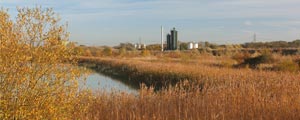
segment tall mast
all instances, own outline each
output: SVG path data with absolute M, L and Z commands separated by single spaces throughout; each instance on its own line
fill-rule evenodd
M 163 45 L 163 26 L 161 26 L 161 50 L 162 52 L 164 48 Z

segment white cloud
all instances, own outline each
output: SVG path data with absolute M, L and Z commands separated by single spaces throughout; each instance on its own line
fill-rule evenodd
M 246 21 L 245 20 L 244 25 L 248 26 L 252 26 L 254 24 L 250 21 Z
M 106 27 L 123 26 L 128 27 L 135 26 L 140 31 L 135 31 L 128 28 L 128 32 L 124 32 L 124 35 L 132 37 L 138 32 L 141 33 L 145 32 L 145 28 L 149 29 L 149 26 L 154 26 L 164 24 L 171 26 L 182 26 L 187 27 L 179 33 L 183 39 L 195 39 L 199 33 L 207 33 L 199 37 L 204 37 L 208 39 L 220 39 L 222 40 L 243 38 L 243 36 L 252 35 L 254 31 L 262 34 L 258 36 L 271 36 L 281 38 L 291 38 L 298 30 L 291 27 L 300 28 L 300 18 L 299 14 L 300 8 L 299 6 L 300 0 L 140 0 L 142 1 L 134 0 L 66 0 L 58 2 L 53 0 L 5 0 L 0 0 L 0 4 L 5 7 L 12 7 L 13 9 L 17 6 L 30 6 L 41 5 L 44 7 L 53 7 L 55 11 L 61 14 L 62 19 L 67 19 L 76 29 L 72 31 L 89 32 L 97 37 L 91 37 L 88 39 L 94 39 L 103 38 L 107 39 L 111 38 L 114 39 L 111 34 L 108 33 L 100 36 L 91 32 L 104 32 L 102 28 L 104 23 Z M 241 32 L 244 26 L 250 26 L 248 32 Z M 190 33 L 195 32 L 194 34 L 188 35 L 185 38 L 183 33 Z M 84 26 L 84 31 L 76 30 L 81 28 Z M 137 25 L 135 22 L 139 22 L 143 22 Z M 155 33 L 155 31 L 147 32 L 148 33 Z M 119 21 L 118 25 L 114 25 Z M 151 34 L 150 36 L 155 36 Z M 84 38 L 85 36 L 80 37 Z

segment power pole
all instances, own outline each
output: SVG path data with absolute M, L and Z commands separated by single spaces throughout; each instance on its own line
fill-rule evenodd
M 256 33 L 254 33 L 253 40 L 254 44 L 256 41 Z
M 164 50 L 163 45 L 163 26 L 161 26 L 161 51 L 163 51 Z

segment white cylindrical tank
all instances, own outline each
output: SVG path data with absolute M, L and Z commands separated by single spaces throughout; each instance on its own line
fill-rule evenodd
M 198 43 L 194 43 L 194 49 L 198 49 Z
M 134 44 L 134 48 L 137 49 L 138 45 L 136 44 Z
M 191 42 L 189 43 L 188 44 L 188 49 L 193 49 L 193 47 L 194 47 L 192 42 Z

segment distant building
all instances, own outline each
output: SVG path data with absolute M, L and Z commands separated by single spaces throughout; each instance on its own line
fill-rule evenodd
M 146 49 L 146 44 L 137 43 L 135 44 L 134 45 L 135 49 L 139 50 L 144 49 Z
M 174 30 L 176 29 L 174 27 L 172 31 L 171 29 L 171 34 L 167 34 L 167 50 L 177 50 L 178 46 L 178 31 Z
M 198 49 L 198 43 L 195 42 L 194 45 L 194 49 Z
M 198 49 L 199 47 L 199 43 L 195 42 L 189 42 L 188 44 L 188 48 L 189 50 L 194 49 Z
M 172 45 L 171 41 L 172 43 L 171 39 L 171 35 L 169 34 L 167 34 L 167 48 L 165 49 L 170 50 L 171 48 L 171 43 Z
M 193 49 L 193 45 L 194 47 L 193 42 L 189 42 L 188 45 L 188 49 L 190 49 L 188 50 Z

